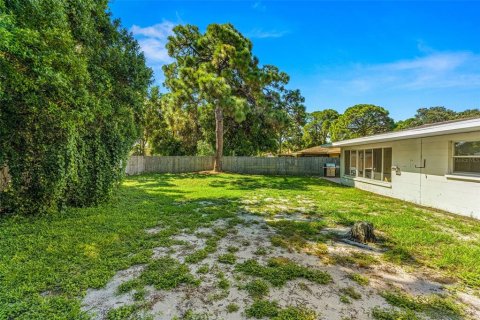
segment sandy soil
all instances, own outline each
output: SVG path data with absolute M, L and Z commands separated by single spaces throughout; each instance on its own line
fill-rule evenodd
M 208 314 L 208 319 L 245 319 L 244 311 L 253 301 L 244 290 L 237 288 L 252 279 L 247 276 L 238 277 L 238 273 L 233 273 L 234 266 L 217 263 L 218 256 L 226 253 L 229 246 L 236 246 L 240 250 L 235 253 L 238 264 L 252 258 L 264 264 L 270 257 L 286 257 L 301 265 L 317 268 L 330 274 L 334 280 L 331 284 L 322 285 L 304 280 L 289 281 L 283 288 L 271 288 L 268 300 L 275 300 L 282 306 L 292 305 L 305 307 L 316 311 L 320 319 L 371 319 L 371 310 L 375 307 L 390 307 L 379 294 L 382 290 L 400 288 L 414 295 L 437 294 L 451 294 L 447 285 L 432 281 L 420 272 L 407 271 L 395 265 L 382 262 L 367 268 L 348 267 L 325 264 L 321 257 L 295 252 L 271 245 L 270 238 L 276 231 L 268 226 L 263 217 L 243 213 L 238 215 L 246 223 L 237 225 L 219 243 L 218 250 L 199 263 L 189 265 L 191 273 L 203 280 L 199 287 L 181 286 L 171 291 L 156 290 L 152 287 L 147 287 L 146 301 L 149 308 L 146 313 L 156 319 L 170 319 L 184 315 L 187 310 Z M 109 310 L 134 303 L 133 295 L 134 291 L 124 294 L 116 294 L 117 288 L 121 283 L 139 276 L 145 266 L 138 265 L 117 273 L 105 287 L 97 290 L 89 289 L 82 302 L 83 310 L 88 311 L 96 319 L 104 319 Z M 168 248 L 160 247 L 155 249 L 153 259 L 170 256 L 183 262 L 185 257 L 194 249 L 199 249 L 205 246 L 205 239 L 197 237 L 196 234 L 181 233 L 173 237 L 177 240 L 182 240 L 185 244 Z M 297 208 L 298 214 L 281 215 L 281 211 L 289 204 L 273 199 L 262 199 L 270 204 L 269 209 L 280 212 L 271 219 L 308 219 L 301 214 L 311 209 L 313 205 L 309 199 L 298 198 L 302 206 Z M 346 243 L 332 241 L 328 243 L 328 254 L 346 254 L 357 251 L 379 256 L 380 252 L 366 250 Z M 468 317 L 480 319 L 480 300 L 473 295 L 466 293 L 458 293 L 458 299 L 468 305 Z M 362 295 L 360 300 L 352 300 L 350 304 L 340 302 L 341 288 L 352 287 Z M 217 271 L 223 272 L 231 284 L 228 292 L 217 287 Z M 361 286 L 347 276 L 352 273 L 358 273 L 366 276 L 371 280 L 369 285 Z M 212 233 L 213 228 L 225 225 L 226 221 L 220 220 L 213 227 L 197 229 L 197 233 Z M 215 271 L 204 274 L 197 274 L 198 267 L 208 264 Z M 226 308 L 229 303 L 236 303 L 240 308 L 238 312 L 227 313 Z M 255 255 L 259 247 L 268 249 L 267 255 Z M 244 203 L 246 208 L 256 204 L 259 200 L 251 199 Z M 159 232 L 161 228 L 144 230 L 149 233 Z M 344 229 L 326 231 L 344 232 Z M 242 245 L 248 241 L 250 245 Z

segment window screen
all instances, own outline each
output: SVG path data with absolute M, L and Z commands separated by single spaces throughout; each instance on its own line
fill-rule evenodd
M 372 179 L 380 181 L 391 182 L 392 177 L 391 173 L 392 161 L 392 148 L 374 148 L 376 149 L 352 150 L 346 150 L 344 154 L 345 158 L 344 167 L 344 174 L 350 176 Z
M 454 172 L 467 173 L 480 174 L 480 141 L 465 141 L 461 142 L 455 142 L 454 147 L 453 168 Z

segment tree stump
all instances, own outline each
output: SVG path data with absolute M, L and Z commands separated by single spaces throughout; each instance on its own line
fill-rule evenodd
M 374 242 L 376 241 L 376 237 L 374 233 L 374 229 L 373 224 L 368 222 L 362 221 L 358 222 L 356 222 L 351 229 L 349 233 L 349 239 L 361 243 Z

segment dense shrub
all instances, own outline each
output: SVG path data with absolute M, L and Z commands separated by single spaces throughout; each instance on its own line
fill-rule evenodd
M 97 203 L 107 198 L 116 183 L 121 178 L 126 157 L 139 132 L 137 124 L 142 112 L 142 107 L 151 76 L 151 70 L 145 66 L 145 60 L 136 41 L 108 12 L 108 0 L 68 0 L 0 0 L 0 164 L 8 165 L 12 180 L 8 189 L 0 194 L 0 207 L 8 207 L 16 212 L 28 213 L 53 211 L 65 205 L 85 206 Z

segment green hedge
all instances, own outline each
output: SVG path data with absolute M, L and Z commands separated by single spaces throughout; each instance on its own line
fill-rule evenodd
M 106 199 L 122 176 L 124 164 L 129 151 L 139 134 L 138 122 L 142 115 L 144 99 L 151 80 L 151 70 L 146 67 L 144 57 L 133 37 L 112 18 L 108 10 L 108 1 L 86 0 L 0 0 L 0 164 L 8 165 L 12 179 L 10 187 L 0 194 L 0 207 L 19 213 L 37 213 L 55 211 L 67 205 L 84 206 L 95 204 Z

